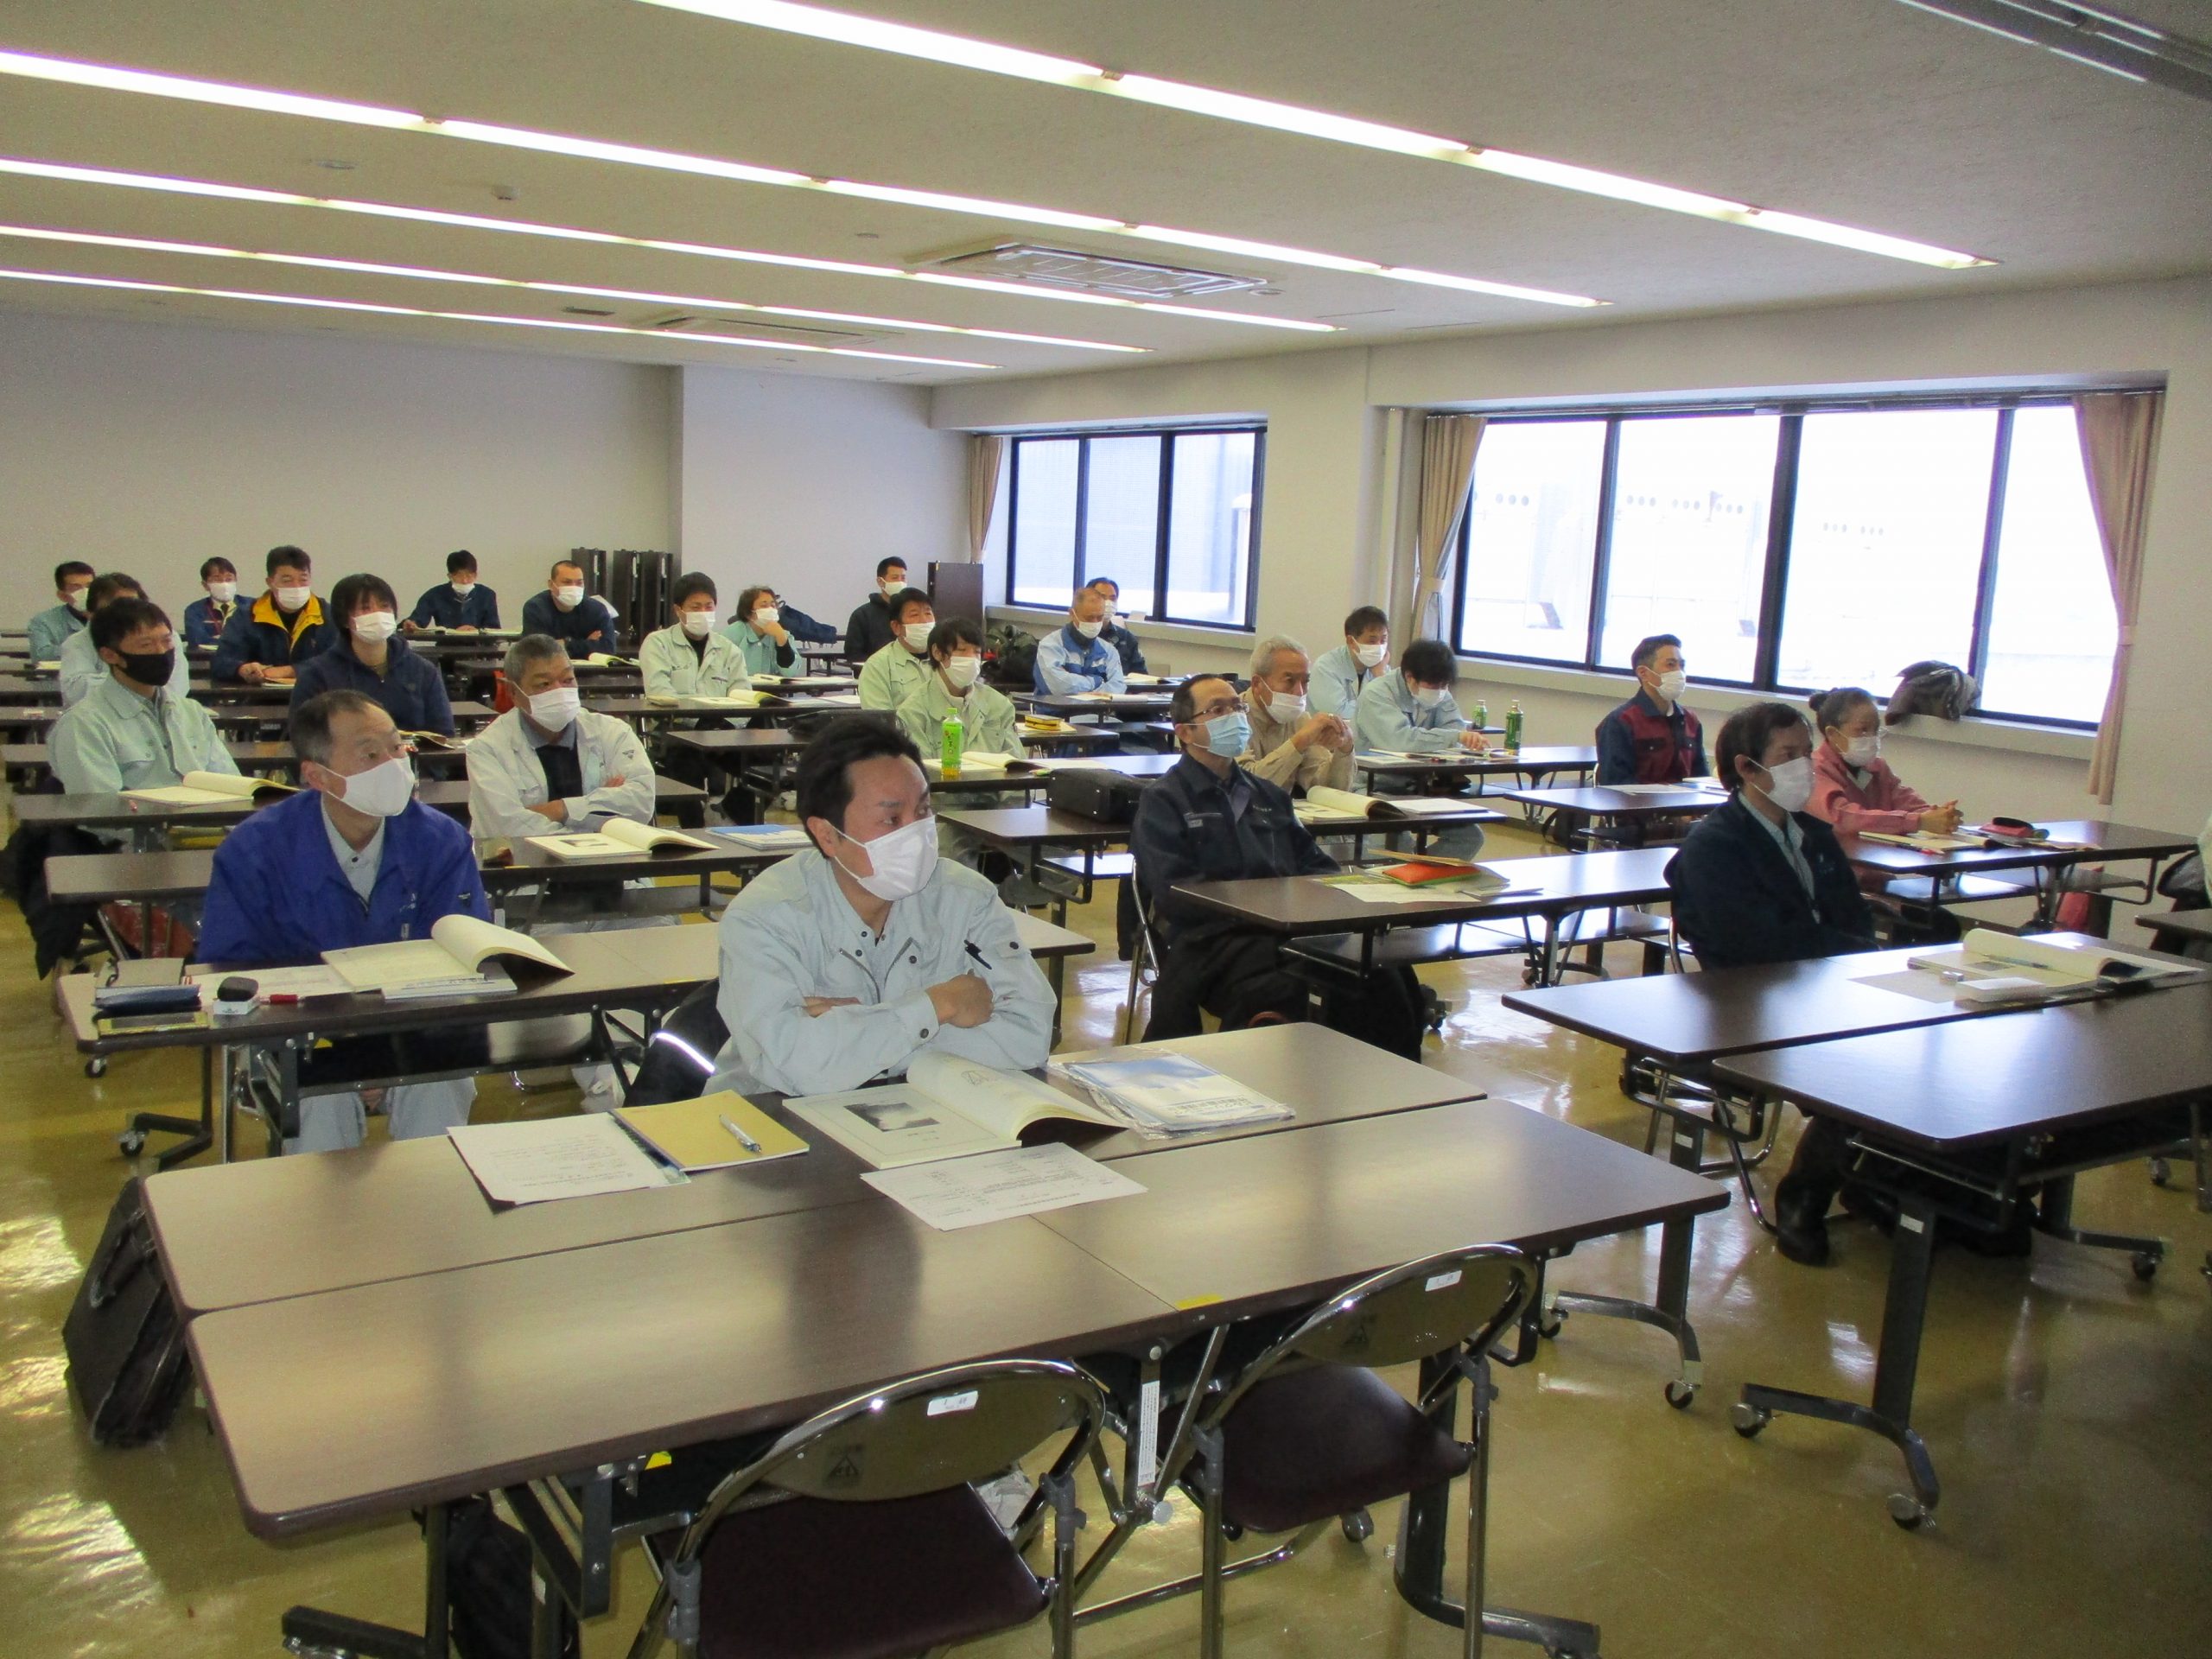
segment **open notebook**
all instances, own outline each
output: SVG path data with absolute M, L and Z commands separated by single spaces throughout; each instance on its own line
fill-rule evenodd
M 843 1145 L 874 1168 L 884 1169 L 1020 1147 L 1021 1132 L 1046 1119 L 1065 1119 L 1121 1128 L 1121 1122 L 1022 1072 L 1010 1072 L 937 1052 L 924 1052 L 909 1066 L 907 1080 L 844 1093 L 794 1097 L 787 1103 L 792 1112 Z
M 1310 788 L 1303 799 L 1296 804 L 1297 816 L 1302 820 L 1347 817 L 1392 820 L 1465 813 L 1470 804 L 1465 799 L 1438 797 L 1383 798 L 1323 786 Z
M 620 818 L 609 818 L 600 831 L 568 836 L 528 836 L 528 843 L 564 861 L 575 861 L 629 857 L 639 853 L 679 856 L 688 851 L 716 851 L 714 843 L 679 831 Z
M 380 992 L 390 1001 L 455 995 L 508 994 L 518 988 L 506 966 L 512 962 L 533 963 L 563 975 L 574 971 L 560 957 L 526 935 L 458 913 L 439 918 L 426 938 L 327 950 L 321 957 L 358 993 Z
M 213 805 L 249 801 L 260 804 L 296 791 L 294 786 L 270 779 L 194 771 L 184 773 L 179 785 L 137 788 L 121 791 L 128 798 L 178 805 Z
M 1046 764 L 998 752 L 981 750 L 965 750 L 963 754 L 960 765 L 961 772 L 1027 774 L 1049 772 L 1051 769 Z M 936 776 L 942 772 L 942 757 L 925 756 L 922 763 L 925 772 Z

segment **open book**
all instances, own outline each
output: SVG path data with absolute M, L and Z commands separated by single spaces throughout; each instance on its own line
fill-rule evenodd
M 638 665 L 635 659 L 602 652 L 594 652 L 576 659 L 582 665 L 599 667 L 634 667 Z
M 1046 764 L 998 752 L 967 749 L 962 756 L 961 769 L 963 772 L 1026 774 L 1046 772 L 1051 769 Z M 925 771 L 934 775 L 942 772 L 942 757 L 925 756 L 922 763 Z
M 528 842 L 566 861 L 627 857 L 639 853 L 680 855 L 688 851 L 715 851 L 714 843 L 682 832 L 620 818 L 608 818 L 600 832 L 528 837 Z
M 426 747 L 437 750 L 458 752 L 465 750 L 472 740 L 468 737 L 452 735 L 440 733 L 401 728 L 401 734 L 418 748 Z
M 323 951 L 322 959 L 339 972 L 355 993 L 381 992 L 387 1000 L 512 993 L 517 988 L 505 964 L 510 960 L 531 963 L 564 975 L 574 971 L 559 957 L 528 936 L 466 915 L 454 914 L 435 922 L 429 938 Z
M 645 700 L 652 706 L 686 709 L 747 709 L 759 708 L 765 702 L 781 705 L 785 700 L 779 697 L 765 697 L 758 691 L 744 690 L 719 695 L 707 694 L 653 694 Z
M 817 1128 L 878 1170 L 1019 1147 L 1020 1133 L 1037 1122 L 1058 1118 L 1122 1128 L 1118 1121 L 1021 1072 L 1010 1072 L 931 1051 L 916 1058 L 904 1083 L 879 1085 L 851 1092 L 796 1097 L 787 1103 L 791 1112 Z
M 213 805 L 249 801 L 258 804 L 275 800 L 296 791 L 295 786 L 270 779 L 195 771 L 184 773 L 179 785 L 138 788 L 121 791 L 126 798 L 175 805 Z
M 1300 819 L 1360 817 L 1379 820 L 1394 820 L 1464 813 L 1471 804 L 1465 799 L 1445 797 L 1417 797 L 1384 798 L 1322 786 L 1312 787 L 1295 808 Z
M 718 826 L 710 830 L 709 834 L 730 840 L 750 850 L 770 852 L 803 852 L 813 844 L 804 828 L 796 824 L 762 823 L 747 825 Z
M 1292 1109 L 1209 1068 L 1185 1054 L 1164 1052 L 1066 1065 L 1065 1073 L 1096 1101 L 1119 1112 L 1148 1136 L 1190 1134 L 1294 1118 Z
M 1962 988 L 2002 981 L 2014 982 L 2018 994 L 2031 995 L 2037 990 L 2066 990 L 2101 982 L 2110 983 L 2169 977 L 2196 977 L 2203 971 L 2190 966 L 2114 950 L 2098 940 L 2075 946 L 2039 938 L 2009 935 L 1986 929 L 1970 930 L 1958 946 L 1915 956 L 1909 960 L 1912 969 L 1937 974 Z

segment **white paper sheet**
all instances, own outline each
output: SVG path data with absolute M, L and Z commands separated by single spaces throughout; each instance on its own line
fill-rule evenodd
M 861 1179 L 938 1230 L 952 1230 L 1145 1191 L 1140 1185 L 1065 1145 L 1056 1143 L 867 1173 Z
M 656 1161 L 611 1116 L 588 1114 L 543 1120 L 453 1127 L 446 1134 L 479 1184 L 494 1204 L 515 1205 L 643 1189 L 681 1183 L 683 1174 Z
M 337 970 L 322 963 L 311 965 L 285 968 L 265 968 L 232 971 L 194 969 L 187 976 L 200 987 L 203 1006 L 212 1007 L 216 989 L 225 979 L 241 976 L 255 982 L 260 997 L 289 994 L 304 998 L 351 994 L 353 988 Z

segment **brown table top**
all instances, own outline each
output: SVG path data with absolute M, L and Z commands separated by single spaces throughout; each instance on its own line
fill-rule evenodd
M 189 1344 L 251 1531 L 272 1537 L 698 1441 L 785 1424 L 872 1384 L 997 1354 L 1066 1356 L 1113 1345 L 1177 1322 L 1176 1312 L 1031 1218 L 938 1233 L 885 1199 L 786 1213 L 213 1312 L 191 1322 Z M 332 1409 L 347 1401 L 366 1405 L 334 1434 Z
M 1131 692 L 1103 698 L 1034 693 L 1013 695 L 1013 700 L 1021 706 L 1065 718 L 1086 715 L 1114 716 L 1160 715 L 1166 711 L 1172 700 L 1172 692 L 1163 690 Z
M 1682 788 L 1652 793 L 1632 793 L 1606 785 L 1551 789 L 1516 789 L 1496 791 L 1499 796 L 1541 810 L 1573 815 L 1620 817 L 1666 814 L 1702 813 L 1724 804 L 1728 798 L 1723 791 Z
M 772 727 L 730 728 L 678 729 L 666 733 L 666 741 L 675 746 L 693 749 L 713 758 L 734 754 L 779 753 L 803 747 L 804 741 L 785 728 Z M 655 712 L 667 714 L 679 711 L 658 709 Z
M 1719 1056 L 1878 1032 L 1995 1016 L 2003 1010 L 1929 1001 L 1853 982 L 1906 969 L 1913 957 L 1927 954 L 1933 947 L 1924 945 L 1786 963 L 1647 976 L 1510 993 L 1502 999 L 1505 1006 L 1630 1051 L 1674 1063 L 1707 1061 Z M 2106 943 L 2075 933 L 2039 935 L 2051 943 L 2094 945 Z
M 1361 771 L 1383 774 L 1436 773 L 1471 775 L 1542 773 L 1561 771 L 1595 769 L 1597 753 L 1592 747 L 1556 746 L 1525 746 L 1516 752 L 1494 748 L 1480 753 L 1465 752 L 1408 760 L 1375 753 L 1357 754 L 1355 763 Z
M 251 801 L 202 805 L 181 805 L 131 799 L 119 793 L 31 794 L 18 797 L 12 804 L 17 819 L 24 823 L 72 823 L 83 827 L 123 827 L 187 822 L 224 825 L 238 822 L 256 809 Z M 470 789 L 465 779 L 425 779 L 418 785 L 417 798 L 467 823 Z M 707 792 L 698 786 L 665 777 L 656 778 L 656 810 L 663 811 L 704 801 Z
M 2212 938 L 2212 908 L 2183 911 L 2171 910 L 2139 915 L 2134 918 L 2138 926 L 2191 941 Z
M 226 740 L 225 747 L 242 773 L 252 775 L 289 772 L 298 765 L 298 757 L 287 740 Z M 51 747 L 43 742 L 0 744 L 0 767 L 47 772 L 51 769 Z M 414 755 L 418 771 L 457 772 L 465 767 L 465 751 L 424 747 Z
M 1529 891 L 1489 899 L 1439 893 L 1425 896 L 1420 903 L 1373 904 L 1351 897 L 1320 877 L 1261 878 L 1177 885 L 1178 896 L 1259 927 L 1289 936 L 1356 931 L 1451 921 L 1565 913 L 1588 908 L 1650 902 L 1669 897 L 1663 872 L 1675 849 L 1660 848 L 1490 861 L 1488 865 Z
M 2064 821 L 2048 823 L 2051 840 L 2082 845 L 2060 847 L 2028 843 L 1930 853 L 1852 835 L 1838 836 L 1847 856 L 1853 865 L 1895 876 L 1933 876 L 2033 868 L 2055 868 L 2083 861 L 2173 856 L 2196 849 L 2196 836 L 2095 821 Z
M 1014 847 L 1049 844 L 1101 847 L 1127 841 L 1131 830 L 1128 824 L 1111 824 L 1043 804 L 1007 807 L 964 808 L 939 811 L 939 820 L 970 830 L 1001 846 Z
M 1726 1190 L 1699 1176 L 1508 1101 L 1478 1100 L 1224 1143 L 1168 1149 L 1123 1162 L 1120 1170 L 1146 1187 L 1144 1193 L 1049 1213 L 1037 1219 L 1174 1307 L 1205 1309 L 1211 1320 L 1299 1305 L 1364 1274 L 1454 1247 L 1497 1242 L 1552 1253 L 1587 1239 L 1726 1207 Z
M 1908 1144 L 1938 1151 L 2045 1133 L 2183 1102 L 2212 1090 L 2212 983 L 2196 983 L 2018 1012 L 1995 1018 L 1935 1025 L 1735 1056 L 1715 1066 L 1722 1078 L 1777 1093 Z

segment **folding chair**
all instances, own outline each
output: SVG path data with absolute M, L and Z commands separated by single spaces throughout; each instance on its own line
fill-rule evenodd
M 853 1397 L 785 1433 L 761 1457 L 726 1476 L 690 1525 L 645 1541 L 659 1585 L 629 1656 L 649 1659 L 665 1637 L 702 1659 L 869 1659 L 934 1649 L 1051 1616 L 1054 1659 L 1073 1652 L 1074 1474 L 1092 1446 L 1107 1408 L 1099 1384 L 1080 1368 L 1058 1362 L 1012 1360 L 959 1366 L 925 1374 Z M 1063 1433 L 1068 1437 L 1008 1535 L 972 1489 Z M 1052 1573 L 1040 1580 L 1020 1553 L 1042 1528 L 1047 1507 L 1053 1521 Z
M 1124 1004 L 1123 1022 L 1119 1040 L 1125 1044 L 1137 1040 L 1137 1014 L 1139 1002 L 1146 987 L 1158 978 L 1160 959 L 1148 900 L 1137 880 L 1133 864 L 1129 879 L 1134 899 L 1132 907 L 1136 921 L 1136 933 L 1130 956 L 1130 969 Z
M 1221 1659 L 1226 1580 L 1246 1565 L 1226 1563 L 1226 1544 L 1244 1533 L 1301 1533 L 1281 1558 L 1335 1519 L 1468 1476 L 1468 1537 L 1461 1603 L 1428 1598 L 1439 1615 L 1460 1614 L 1465 1656 L 1480 1656 L 1484 1631 L 1539 1642 L 1553 1653 L 1596 1653 L 1595 1629 L 1520 1614 L 1484 1616 L 1484 1529 L 1491 1400 L 1488 1351 L 1523 1307 L 1537 1277 L 1535 1261 L 1513 1247 L 1484 1245 L 1447 1251 L 1374 1274 L 1340 1290 L 1243 1369 L 1205 1407 L 1192 1437 L 1194 1453 L 1185 1483 L 1195 1484 L 1203 1510 L 1200 1655 Z M 1397 1548 L 1402 1583 L 1419 1528 L 1421 1551 L 1441 1554 L 1441 1513 L 1417 1524 L 1409 1504 Z M 1423 1361 L 1420 1399 L 1410 1402 L 1374 1374 L 1378 1368 Z M 1464 1378 L 1472 1392 L 1470 1437 L 1463 1442 L 1451 1433 L 1456 1387 Z

